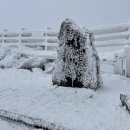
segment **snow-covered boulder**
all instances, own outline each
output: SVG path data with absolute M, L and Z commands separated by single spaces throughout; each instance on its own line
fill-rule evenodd
M 129 95 L 121 94 L 120 93 L 120 98 L 122 105 L 122 106 L 126 107 L 126 109 L 130 114 L 130 96 Z
M 58 50 L 58 57 L 55 63 L 52 79 L 53 84 L 56 84 L 60 86 L 75 87 L 88 87 L 94 89 L 98 88 L 98 87 L 102 86 L 102 82 L 100 72 L 100 61 L 94 46 L 93 41 L 94 43 L 94 38 L 92 33 L 91 32 L 87 30 L 83 30 L 78 26 L 71 20 L 70 19 L 66 19 L 61 25 L 61 26 L 58 38 L 59 39 Z

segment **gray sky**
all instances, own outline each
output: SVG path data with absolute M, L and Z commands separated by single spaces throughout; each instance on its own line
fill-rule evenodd
M 5 29 L 5 28 L 11 30 L 18 30 L 23 27 L 27 28 L 28 29 L 41 29 L 45 27 L 43 26 L 49 26 L 53 28 L 59 28 L 60 25 L 63 20 L 68 17 L 69 18 L 73 19 L 74 21 L 80 25 L 84 25 L 88 27 L 96 27 L 109 25 L 123 23 L 127 22 L 130 17 L 130 0 L 0 0 L 0 30 Z

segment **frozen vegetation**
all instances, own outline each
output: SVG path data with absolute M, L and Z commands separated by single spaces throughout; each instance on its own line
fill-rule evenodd
M 4 46 L 0 48 L 0 68 L 4 69 L 9 68 L 25 69 L 27 69 L 31 71 L 34 69 L 32 68 L 39 68 L 43 70 L 43 71 L 49 66 L 50 62 L 48 61 L 48 57 L 45 55 L 44 54 L 39 56 L 38 54 L 32 54 L 27 51 L 30 51 L 35 52 L 35 50 L 28 49 L 24 48 L 24 51 L 21 51 L 18 47 L 17 49 L 11 48 L 8 46 Z M 43 53 L 45 53 L 44 51 Z

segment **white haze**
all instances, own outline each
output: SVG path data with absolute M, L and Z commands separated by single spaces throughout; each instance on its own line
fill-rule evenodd
M 18 30 L 23 27 L 29 29 L 42 29 L 46 26 L 50 26 L 50 27 L 58 29 L 62 21 L 67 17 L 72 19 L 76 21 L 79 25 L 83 26 L 92 27 L 104 26 L 113 24 L 117 24 L 127 22 L 130 17 L 130 0 L 0 0 L 0 32 L 4 29 L 14 30 Z

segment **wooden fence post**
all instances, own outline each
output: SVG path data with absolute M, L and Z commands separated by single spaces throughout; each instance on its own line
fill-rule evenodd
M 18 46 L 20 50 L 22 50 L 21 43 L 21 30 L 18 35 Z
M 4 36 L 5 34 L 3 30 L 2 37 L 2 47 L 4 44 Z
M 130 40 L 130 18 L 128 21 L 129 27 L 129 31 L 128 29 L 129 35 L 129 39 L 127 40 Z
M 47 27 L 45 27 L 44 32 L 44 36 L 45 42 L 44 46 L 45 44 L 45 50 L 47 50 L 48 37 L 47 31 Z

